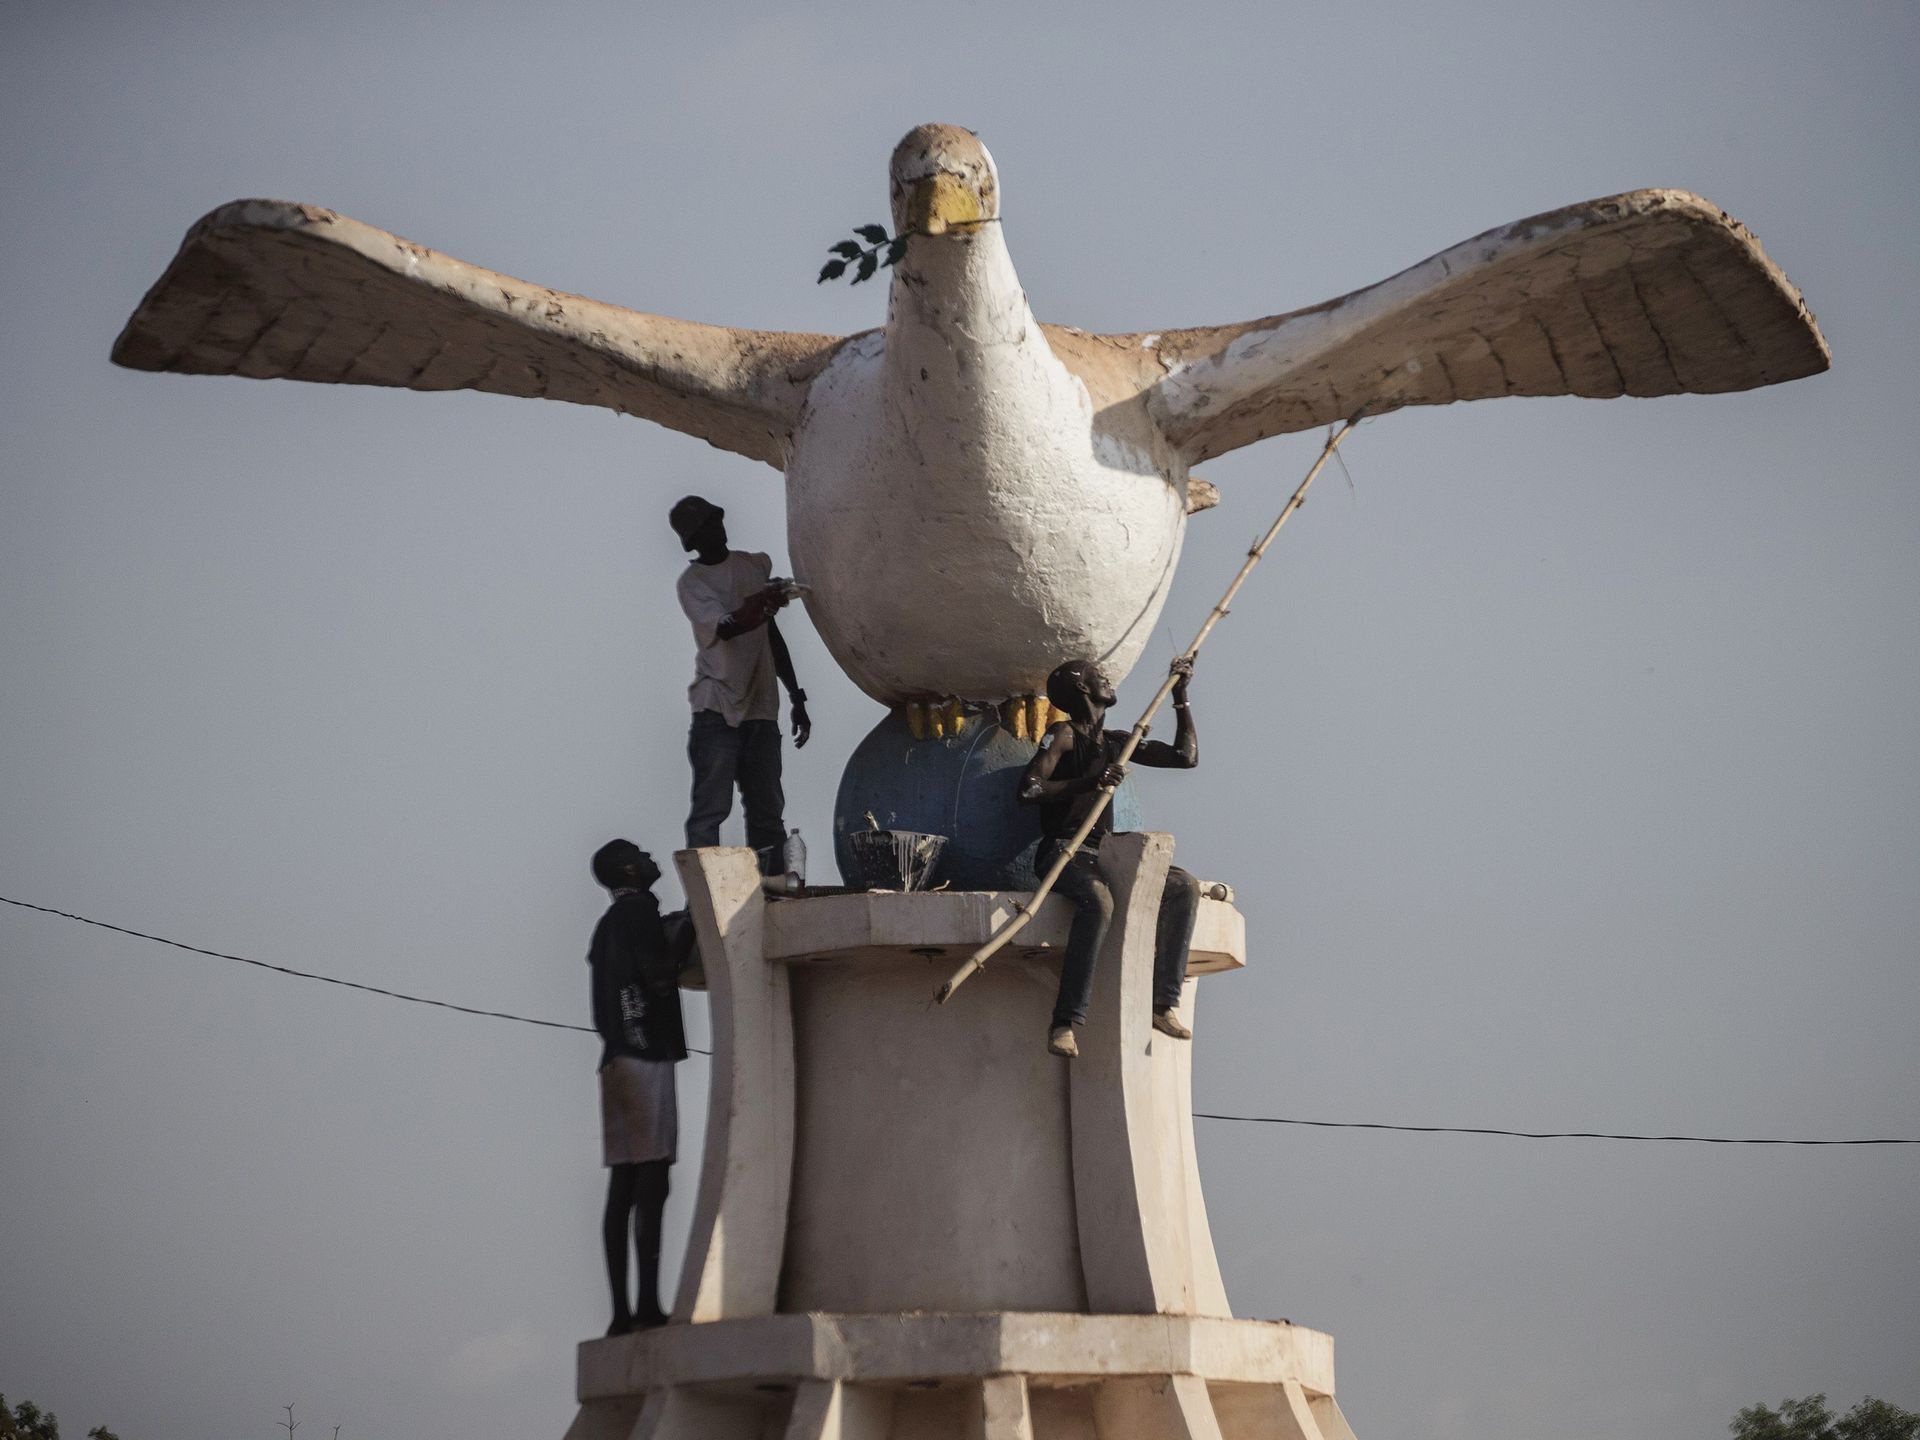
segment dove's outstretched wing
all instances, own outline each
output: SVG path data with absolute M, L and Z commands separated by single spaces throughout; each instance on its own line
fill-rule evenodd
M 111 352 L 115 363 L 136 369 L 387 386 L 426 391 L 461 389 L 572 401 L 639 416 L 779 467 L 811 381 L 842 337 L 733 329 L 651 315 L 534 285 L 459 261 L 326 209 L 272 200 L 241 200 L 214 210 L 190 230 L 178 255 L 130 319 Z
M 1149 410 L 1167 437 L 1195 463 L 1273 435 L 1407 406 L 1516 395 L 1645 396 L 1742 390 L 1812 375 L 1830 366 L 1828 347 L 1802 297 L 1744 226 L 1698 196 L 1675 190 L 1643 190 L 1567 207 L 1484 233 L 1374 286 L 1304 310 L 1236 324 L 1107 339 L 1155 356 L 1165 372 L 1148 391 Z

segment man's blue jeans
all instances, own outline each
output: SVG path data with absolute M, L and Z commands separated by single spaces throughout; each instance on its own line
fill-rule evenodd
M 731 813 L 734 788 L 740 789 L 749 845 L 758 851 L 763 874 L 778 874 L 784 867 L 784 797 L 781 782 L 781 735 L 777 720 L 751 719 L 730 727 L 718 712 L 703 710 L 693 713 L 687 750 L 692 770 L 691 804 L 685 831 L 688 848 L 718 846 L 721 826 Z
M 1114 914 L 1114 894 L 1099 870 L 1097 852 L 1090 847 L 1078 850 L 1056 883 L 1054 892 L 1071 899 L 1077 911 L 1070 931 L 1051 1028 L 1084 1024 L 1099 951 Z M 1157 920 L 1152 1004 L 1157 1010 L 1178 1005 L 1185 981 L 1191 939 L 1197 919 L 1200 897 L 1199 881 L 1181 868 L 1168 868 Z M 1044 874 L 1065 847 L 1059 841 L 1043 841 L 1035 860 L 1036 869 Z

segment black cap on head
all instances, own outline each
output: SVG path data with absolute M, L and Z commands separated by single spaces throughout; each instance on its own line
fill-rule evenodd
M 626 870 L 639 859 L 643 853 L 635 843 L 621 837 L 605 844 L 592 856 L 591 869 L 595 880 L 608 889 L 615 888 L 628 878 Z
M 701 497 L 689 495 L 676 502 L 669 511 L 669 522 L 685 548 L 692 549 L 691 537 L 713 516 L 724 516 L 724 509 Z

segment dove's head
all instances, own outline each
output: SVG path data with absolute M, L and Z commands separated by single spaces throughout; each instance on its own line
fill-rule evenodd
M 990 155 L 975 133 L 953 125 L 925 124 L 907 133 L 895 148 L 890 162 L 890 192 L 894 233 L 915 232 L 932 235 L 968 233 L 999 215 L 998 175 Z

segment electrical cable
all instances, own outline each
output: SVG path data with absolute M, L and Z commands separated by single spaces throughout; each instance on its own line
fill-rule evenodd
M 1528 1139 L 1569 1139 L 1763 1146 L 1920 1146 L 1920 1138 L 1866 1138 L 1816 1139 L 1563 1131 L 1539 1132 L 1499 1128 L 1414 1125 L 1374 1122 L 1332 1121 L 1194 1111 L 1194 1118 L 1224 1122 L 1285 1125 L 1318 1128 L 1428 1134 L 1473 1135 Z M 308 979 L 475 1016 L 513 1021 L 546 1028 L 596 1034 L 592 1027 L 529 1017 L 509 1012 L 482 1009 L 287 967 L 193 945 L 34 903 L 0 896 L 0 902 L 197 954 L 230 961 L 289 976 Z M 710 1051 L 689 1047 L 690 1052 L 710 1056 Z
M 1694 1135 L 1559 1131 L 1555 1132 L 1533 1132 L 1500 1128 L 1412 1125 L 1375 1122 L 1328 1121 L 1225 1114 L 1194 1111 L 1195 1119 L 1355 1130 L 1376 1130 L 1412 1133 L 1491 1136 L 1530 1139 L 1565 1139 L 1693 1143 L 1700 1144 L 1766 1146 L 1887 1146 L 1920 1145 L 1920 1139 L 1880 1138 L 1811 1139 L 1698 1136 Z
M 373 985 L 300 970 L 224 952 L 220 952 L 41 905 L 1 896 L 0 903 L 76 921 L 83 924 L 201 955 L 235 962 L 284 975 L 318 981 L 382 996 L 485 1018 L 496 1018 L 545 1028 L 578 1032 L 593 1035 L 597 1033 L 592 1027 L 531 1017 L 509 1012 L 483 1009 L 387 989 Z M 706 1054 L 711 1052 L 687 1047 L 695 1053 Z

